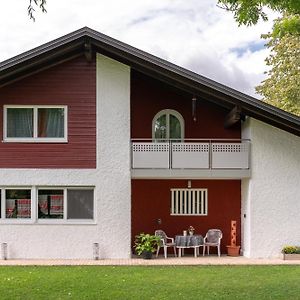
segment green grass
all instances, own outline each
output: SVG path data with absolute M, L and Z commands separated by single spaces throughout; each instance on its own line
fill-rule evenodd
M 0 267 L 0 299 L 82 299 L 185 299 L 300 299 L 300 266 L 163 266 L 139 266 L 126 267 L 122 266 L 78 266 L 38 267 L 17 267 Z

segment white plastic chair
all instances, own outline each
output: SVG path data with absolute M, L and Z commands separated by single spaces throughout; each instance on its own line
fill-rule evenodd
M 209 229 L 208 232 L 207 232 L 203 242 L 203 257 L 205 254 L 205 247 L 207 247 L 207 252 L 209 256 L 209 250 L 211 246 L 213 246 L 217 247 L 218 251 L 218 255 L 220 258 L 220 248 L 222 236 L 222 231 L 218 229 Z
M 169 247 L 173 247 L 174 251 L 175 258 L 177 256 L 176 253 L 176 245 L 173 238 L 168 237 L 164 231 L 162 230 L 156 230 L 154 235 L 160 237 L 161 241 L 161 243 L 157 248 L 156 257 L 158 257 L 159 251 L 162 246 L 164 249 L 164 257 L 167 258 L 167 248 Z M 172 242 L 168 242 L 169 239 Z

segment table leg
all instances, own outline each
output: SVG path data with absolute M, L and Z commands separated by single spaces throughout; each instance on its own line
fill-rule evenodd
M 181 257 L 181 248 L 178 248 L 178 257 Z

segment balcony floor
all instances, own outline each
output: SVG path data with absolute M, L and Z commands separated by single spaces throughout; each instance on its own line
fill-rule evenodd
M 251 174 L 250 169 L 237 169 L 225 170 L 221 169 L 217 170 L 215 169 L 213 170 L 209 169 L 205 170 L 189 169 L 131 169 L 131 177 L 134 179 L 237 179 L 250 178 Z

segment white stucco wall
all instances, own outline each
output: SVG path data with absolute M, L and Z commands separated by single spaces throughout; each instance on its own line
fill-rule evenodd
M 123 257 L 128 258 L 130 255 L 131 231 L 131 185 L 130 162 L 130 68 L 127 66 L 97 53 L 97 114 L 98 118 L 97 125 L 97 167 L 101 174 L 99 180 L 99 199 L 98 216 L 100 226 L 99 236 L 102 245 L 107 244 L 103 249 L 103 257 L 119 258 Z
M 99 242 L 100 258 L 130 258 L 130 250 L 131 224 L 130 220 L 131 206 L 130 155 L 130 68 L 118 62 L 97 54 L 97 169 L 78 169 L 53 170 L 41 169 L 0 169 L 0 186 L 84 186 L 95 186 L 95 201 L 96 217 L 95 222 L 88 224 L 39 224 L 35 223 L 27 224 L 7 224 L 0 220 L 0 243 L 4 242 L 8 243 L 8 258 L 61 258 L 68 259 L 93 257 L 93 242 Z
M 287 244 L 296 245 L 300 245 L 300 138 L 294 135 L 249 117 L 243 126 L 242 134 L 243 138 L 250 138 L 252 143 L 251 156 L 251 179 L 242 179 L 242 245 L 244 255 L 248 257 L 279 257 L 282 247 Z

